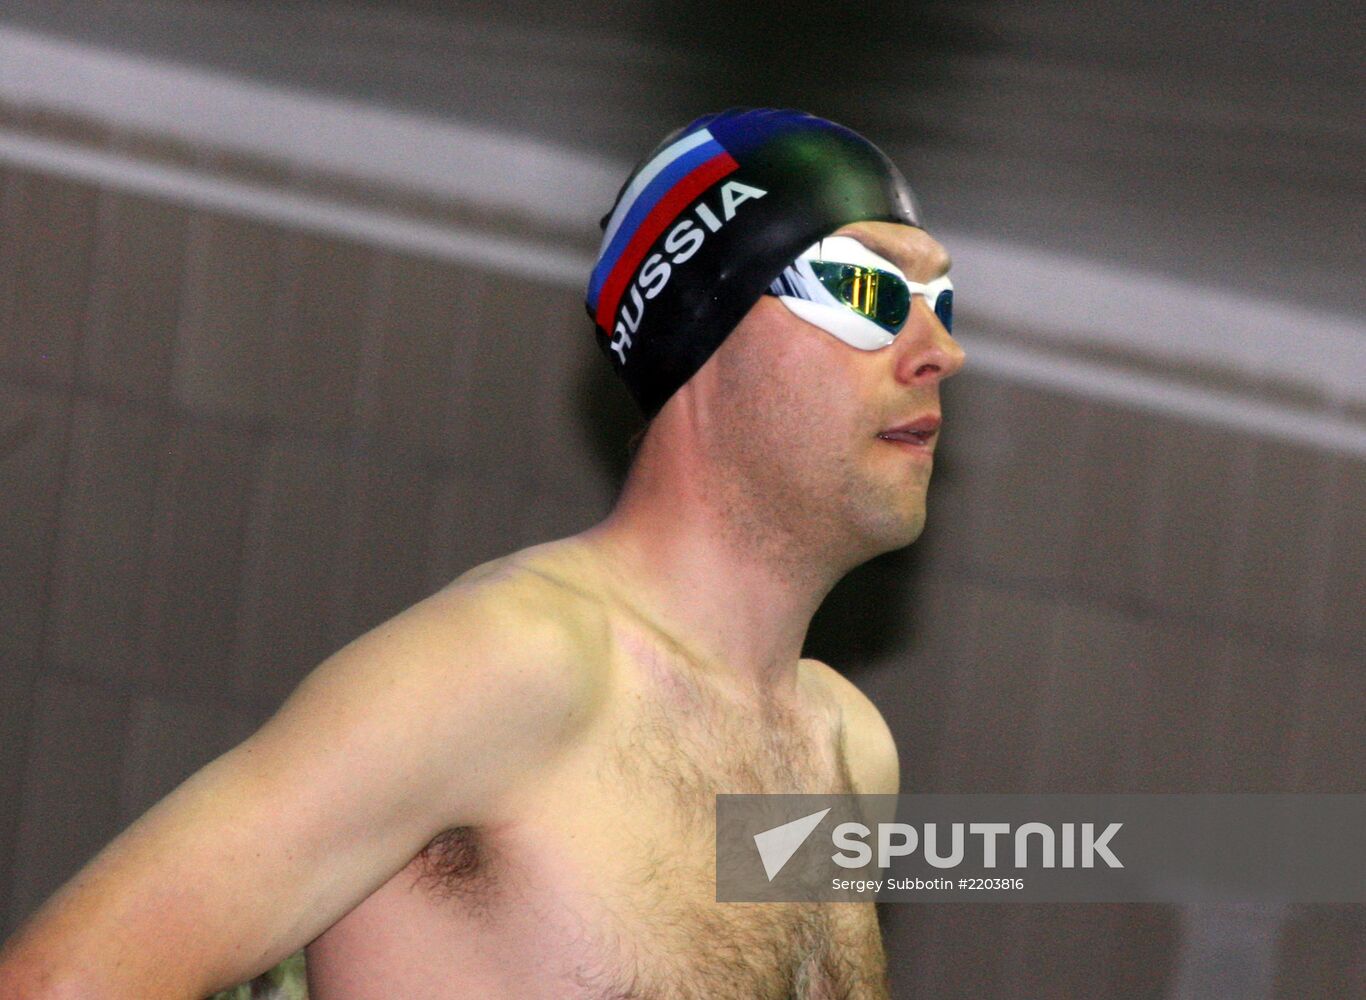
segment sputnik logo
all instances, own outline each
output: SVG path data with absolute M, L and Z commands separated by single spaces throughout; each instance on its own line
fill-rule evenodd
M 775 878 L 794 854 L 809 837 L 831 809 L 827 808 L 820 811 L 756 834 L 754 840 L 762 861 L 769 883 Z

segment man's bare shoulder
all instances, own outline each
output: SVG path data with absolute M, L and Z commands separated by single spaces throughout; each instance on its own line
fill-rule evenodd
M 453 787 L 442 791 L 452 821 L 486 821 L 505 794 L 580 740 L 607 703 L 609 684 L 604 617 L 588 585 L 576 586 L 573 575 L 546 571 L 558 562 L 533 549 L 479 566 L 354 640 L 314 670 L 279 711 L 275 728 L 308 733 L 330 732 L 345 724 L 366 733 L 366 745 L 378 740 L 410 745 L 415 762 L 437 753 Z
M 471 569 L 363 637 L 373 648 L 407 649 L 417 654 L 409 661 L 423 669 L 449 672 L 452 680 L 496 678 L 510 685 L 536 684 L 542 692 L 542 702 L 554 702 L 553 694 L 578 706 L 598 695 L 605 681 L 606 616 L 587 572 L 577 572 L 573 555 L 553 542 L 504 556 Z
M 805 659 L 801 662 L 823 686 L 840 709 L 844 725 L 844 747 L 851 775 L 858 792 L 868 794 L 896 794 L 900 791 L 899 756 L 894 738 L 880 710 L 856 685 L 834 668 L 818 660 Z
M 589 563 L 569 540 L 534 546 L 474 567 L 410 610 L 426 605 L 424 616 L 458 629 L 478 626 L 481 631 L 492 629 L 495 635 L 514 645 L 544 643 L 559 644 L 580 652 L 586 647 L 600 650 L 607 634 L 604 604 Z

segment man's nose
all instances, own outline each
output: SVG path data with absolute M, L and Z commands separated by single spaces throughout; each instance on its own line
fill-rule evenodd
M 895 375 L 898 381 L 907 385 L 928 381 L 941 381 L 957 373 L 966 361 L 964 351 L 948 332 L 921 295 L 913 299 L 911 314 L 891 349 L 896 352 Z

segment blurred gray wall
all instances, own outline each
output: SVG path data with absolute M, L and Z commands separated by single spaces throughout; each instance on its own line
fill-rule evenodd
M 592 252 L 595 232 L 524 218 L 506 205 L 460 200 L 218 146 L 12 101 L 0 107 L 0 304 L 0 900 L 6 932 L 113 835 L 197 767 L 245 737 L 326 654 L 485 558 L 586 527 L 609 508 L 633 420 L 624 394 L 605 372 L 569 271 Z M 913 549 L 877 560 L 840 585 L 813 625 L 810 650 L 842 667 L 882 708 L 899 740 L 907 791 L 1366 791 L 1362 600 L 1366 461 L 1353 447 L 1288 441 L 1280 428 L 1136 406 L 972 363 L 973 343 L 1008 344 L 1015 332 L 965 307 L 961 324 L 970 367 L 945 388 L 945 428 L 925 536 Z M 1366 994 L 1366 919 L 1358 907 L 1301 906 L 1230 922 L 1167 906 L 890 906 L 885 914 L 898 997 L 1354 997 Z M 1281 405 L 1285 388 L 1191 370 L 1192 381 Z M 1096 350 L 1072 339 L 1053 343 L 1061 364 L 1094 361 Z M 498 248 L 542 262 L 549 278 L 530 277 Z M 185 187 L 185 178 L 211 178 L 222 198 Z M 1249 947 L 1254 968 L 1220 968 Z

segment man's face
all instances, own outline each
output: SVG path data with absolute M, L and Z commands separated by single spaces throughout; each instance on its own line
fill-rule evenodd
M 876 351 L 861 351 L 797 317 L 775 297 L 763 296 L 716 353 L 716 402 L 708 414 L 714 459 L 726 469 L 728 487 L 750 494 L 738 508 L 767 511 L 768 519 L 779 519 L 790 537 L 860 560 L 913 542 L 922 530 L 940 412 L 939 383 L 962 368 L 964 355 L 922 296 L 914 297 L 910 316 L 892 344 Z M 945 274 L 949 266 L 948 252 L 923 230 L 901 224 L 865 222 L 849 225 L 830 235 L 851 236 L 899 267 L 910 281 L 925 283 Z

